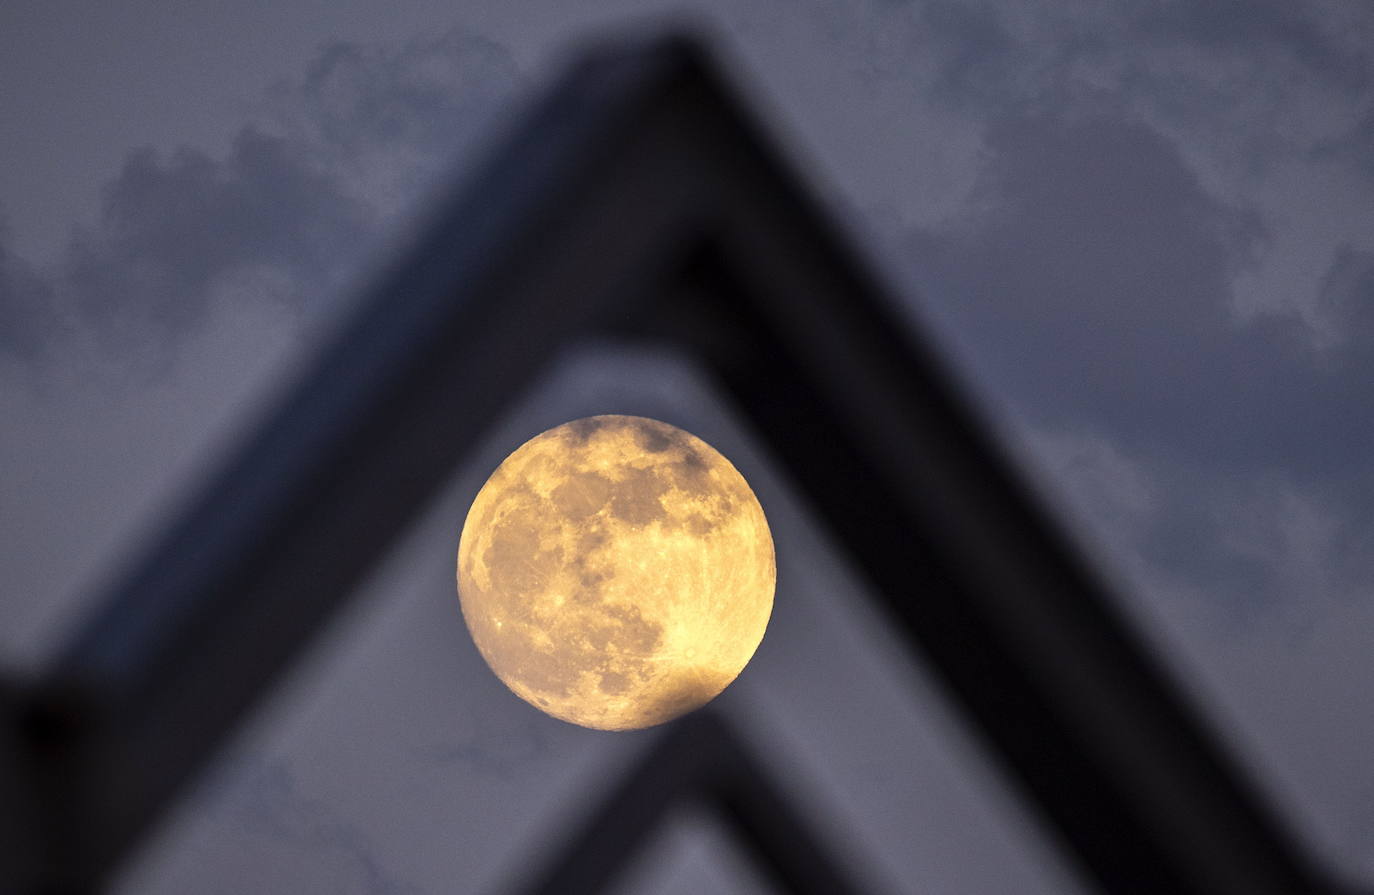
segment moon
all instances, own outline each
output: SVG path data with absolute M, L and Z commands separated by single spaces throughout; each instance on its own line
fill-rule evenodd
M 533 437 L 505 459 L 480 489 L 466 517 L 458 548 L 457 582 L 462 614 L 478 649 L 496 676 L 519 697 L 555 718 L 598 730 L 630 730 L 661 724 L 706 704 L 738 677 L 760 643 L 771 615 L 776 577 L 773 542 L 762 507 L 743 477 L 727 459 L 698 437 L 664 422 L 636 416 L 600 415 L 571 421 Z

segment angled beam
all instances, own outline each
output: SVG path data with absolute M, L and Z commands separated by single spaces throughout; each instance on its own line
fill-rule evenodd
M 24 729 L 43 795 L 30 808 L 45 836 L 31 859 L 31 876 L 64 891 L 98 885 L 147 831 L 166 805 L 441 485 L 496 416 L 535 376 L 563 341 L 634 286 L 650 280 L 696 219 L 693 178 L 674 178 L 670 141 L 681 138 L 658 106 L 666 85 L 684 76 L 678 53 L 650 52 L 600 56 L 573 72 L 496 153 L 478 181 L 437 215 L 422 242 L 376 283 L 355 318 L 111 594 L 47 673 L 33 699 Z
M 895 310 L 898 305 L 798 185 L 798 180 L 708 72 L 675 97 L 696 133 L 713 135 L 683 149 L 713 171 L 716 207 L 698 254 L 686 264 L 674 303 L 626 323 L 627 331 L 686 345 L 708 365 L 873 587 L 872 593 L 903 635 L 931 664 L 1013 780 L 1035 801 L 1063 844 L 1107 892 L 1285 893 L 1338 891 L 1341 886 L 1301 848 L 1122 614 L 1113 598 L 1020 477 L 963 394 Z
M 727 823 L 731 832 L 742 840 L 759 867 L 783 891 L 806 895 L 845 895 L 861 891 L 787 796 L 787 789 L 779 784 L 724 719 L 707 709 L 670 724 L 660 738 L 607 794 L 554 855 L 547 859 L 518 891 L 523 895 L 595 895 L 615 882 L 633 857 L 658 833 L 667 815 L 690 799 L 701 799 Z
M 733 730 L 726 728 L 721 739 L 722 747 L 703 784 L 709 804 L 746 847 L 747 853 L 779 890 L 804 895 L 843 895 L 864 891 L 856 878 L 844 870 L 842 862 L 806 820 L 806 812 L 796 805 L 788 790 Z
M 871 592 L 910 645 L 924 655 L 1011 776 L 1035 801 L 1061 840 L 1105 890 L 1114 892 L 1265 893 L 1330 892 L 1338 886 L 1297 844 L 1150 650 L 1122 616 L 1114 599 L 1020 477 L 967 400 L 895 311 L 897 305 L 796 185 L 753 126 L 703 84 L 699 128 L 726 137 L 705 147 L 722 197 L 715 228 L 685 272 L 677 310 L 642 322 L 647 332 L 691 342 L 873 588 Z

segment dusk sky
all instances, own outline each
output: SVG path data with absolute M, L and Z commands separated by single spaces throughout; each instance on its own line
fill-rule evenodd
M 712 34 L 732 76 L 823 201 L 903 297 L 902 315 L 934 338 L 1040 488 L 1116 585 L 1124 607 L 1309 848 L 1346 876 L 1374 878 L 1374 262 L 1374 8 L 1361 1 L 1158 3 L 720 0 L 683 5 L 636 0 L 242 4 L 5 0 L 0 20 L 0 664 L 36 670 L 92 601 L 346 311 L 368 273 L 405 246 L 418 221 L 588 40 L 677 10 Z M 997 775 L 925 669 L 910 661 L 743 425 L 688 364 L 646 353 L 592 344 L 569 352 L 503 421 L 305 660 L 234 740 L 124 876 L 123 893 L 430 893 L 499 891 L 560 834 L 655 734 L 590 732 L 546 717 L 511 695 L 482 663 L 463 624 L 453 583 L 458 532 L 473 494 L 504 455 L 541 429 L 590 413 L 638 413 L 682 425 L 720 449 L 750 480 L 772 523 L 780 577 L 773 619 L 755 659 L 718 703 L 875 892 L 1076 892 L 1077 874 Z M 622 881 L 624 893 L 755 892 L 762 883 L 718 828 L 685 812 Z

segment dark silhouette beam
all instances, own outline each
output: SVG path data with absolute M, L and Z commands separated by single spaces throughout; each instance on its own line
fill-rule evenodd
M 658 741 L 623 776 L 579 827 L 518 891 L 523 895 L 595 895 L 616 881 L 628 863 L 660 830 L 668 814 L 693 799 L 702 800 L 749 849 L 757 865 L 783 891 L 806 895 L 847 895 L 861 892 L 786 795 L 786 791 L 758 761 L 728 723 L 708 708 L 666 726 Z

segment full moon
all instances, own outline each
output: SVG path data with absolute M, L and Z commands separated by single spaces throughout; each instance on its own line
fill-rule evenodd
M 518 696 L 556 718 L 594 729 L 625 731 L 664 723 L 711 701 L 737 677 L 761 642 L 772 608 L 776 572 L 772 538 L 763 510 L 744 478 L 721 454 L 692 433 L 642 416 L 602 415 L 571 421 L 535 436 L 504 460 L 482 487 L 467 514 L 458 549 L 457 581 L 462 613 L 478 649 L 495 674 Z

